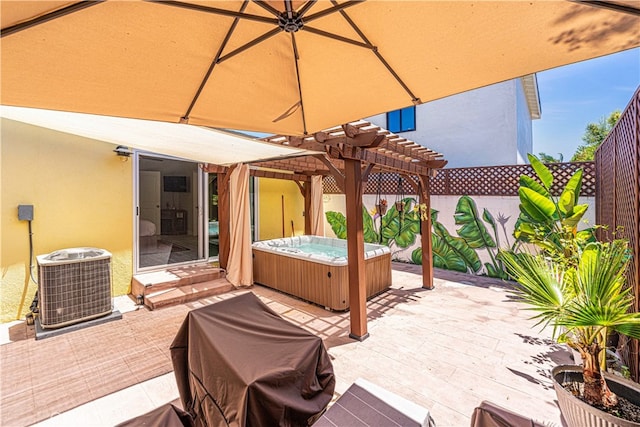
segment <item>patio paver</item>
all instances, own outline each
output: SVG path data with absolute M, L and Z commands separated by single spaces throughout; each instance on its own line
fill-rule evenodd
M 550 340 L 548 334 L 535 329 L 522 305 L 509 300 L 501 282 L 490 279 L 437 271 L 434 291 L 421 289 L 420 266 L 393 263 L 393 289 L 368 302 L 370 337 L 361 343 L 348 338 L 348 313 L 333 313 L 261 286 L 250 289 L 283 317 L 322 337 L 332 358 L 337 379 L 336 396 L 342 394 L 359 376 L 428 409 L 439 426 L 468 426 L 473 409 L 483 400 L 488 400 L 521 414 L 554 425 L 562 425 L 548 371 L 557 363 L 571 363 L 568 351 Z M 20 426 L 38 423 L 42 426 L 69 425 L 112 425 L 141 414 L 178 397 L 170 361 L 169 346 L 188 311 L 223 298 L 231 297 L 232 293 L 155 311 L 141 310 L 123 314 L 123 319 L 39 341 L 25 339 L 0 346 L 2 373 L 0 426 Z M 17 325 L 13 335 L 18 336 L 23 333 Z

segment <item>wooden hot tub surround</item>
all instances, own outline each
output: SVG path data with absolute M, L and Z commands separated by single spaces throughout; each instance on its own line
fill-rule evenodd
M 295 249 L 303 244 L 317 244 L 346 249 L 347 242 L 343 240 L 313 236 L 298 236 L 296 237 L 261 241 L 253 244 L 253 272 L 254 282 L 261 284 L 335 311 L 344 311 L 349 309 L 348 283 L 348 261 L 346 256 L 335 257 L 322 254 L 311 254 Z M 391 256 L 389 248 L 381 245 L 365 244 L 365 261 L 367 296 L 368 299 L 388 289 L 391 285 Z

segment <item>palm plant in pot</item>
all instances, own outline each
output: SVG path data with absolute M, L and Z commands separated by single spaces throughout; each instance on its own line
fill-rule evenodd
M 631 288 L 625 286 L 625 271 L 631 257 L 627 241 L 619 239 L 609 242 L 597 242 L 591 233 L 577 232 L 576 213 L 583 214 L 586 209 L 575 209 L 577 201 L 576 186 L 579 190 L 579 179 L 572 179 L 557 200 L 550 194 L 553 178 L 546 167 L 531 155 L 530 160 L 542 184 L 537 187 L 529 180 L 521 180 L 521 223 L 529 242 L 536 244 L 541 249 L 537 254 L 502 251 L 500 255 L 508 273 L 517 283 L 514 294 L 534 311 L 539 324 L 552 327 L 554 338 L 579 352 L 583 361 L 583 367 L 572 371 L 582 372 L 579 403 L 575 405 L 565 397 L 570 394 L 555 384 L 559 402 L 565 418 L 572 425 L 583 426 L 589 419 L 599 425 L 640 425 L 636 422 L 624 421 L 613 414 L 633 419 L 620 404 L 627 399 L 640 403 L 640 389 L 636 383 L 615 378 L 615 390 L 612 392 L 614 378 L 605 375 L 607 336 L 613 331 L 640 340 L 640 313 L 632 313 L 633 297 Z M 583 415 L 574 408 L 599 408 L 606 412 L 595 410 Z M 538 191 L 522 191 L 523 186 L 538 188 Z M 626 395 L 625 399 L 618 399 L 614 391 L 621 395 Z

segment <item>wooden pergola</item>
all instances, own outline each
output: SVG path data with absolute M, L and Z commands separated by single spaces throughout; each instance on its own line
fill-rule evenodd
M 332 176 L 346 197 L 347 241 L 349 268 L 350 337 L 360 340 L 367 338 L 366 296 L 362 204 L 363 185 L 372 173 L 393 172 L 403 176 L 419 197 L 419 203 L 425 204 L 430 213 L 429 180 L 436 170 L 445 166 L 447 162 L 441 154 L 365 121 L 359 121 L 328 129 L 305 137 L 275 136 L 262 139 L 267 143 L 300 148 L 310 150 L 313 154 L 291 158 L 251 162 L 251 176 L 292 180 L 298 185 L 305 201 L 305 233 L 310 235 L 311 225 L 311 176 Z M 207 165 L 207 172 L 218 173 L 220 264 L 225 269 L 228 260 L 229 250 L 229 176 L 234 167 Z M 433 289 L 433 277 L 430 215 L 423 215 L 421 222 L 421 241 L 423 257 L 423 288 Z

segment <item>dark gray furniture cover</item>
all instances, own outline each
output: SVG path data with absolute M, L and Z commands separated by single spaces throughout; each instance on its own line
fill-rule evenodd
M 335 382 L 332 364 L 321 339 L 307 331 L 283 319 L 250 292 L 189 312 L 171 346 L 171 354 L 178 387 L 183 406 L 194 418 L 196 425 L 219 426 L 299 426 L 310 425 L 320 416 L 332 398 Z

